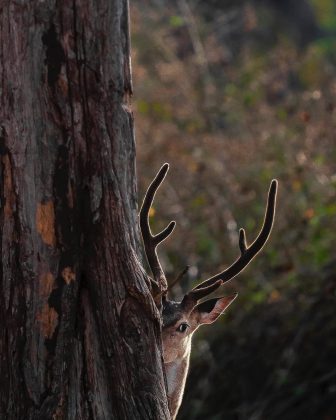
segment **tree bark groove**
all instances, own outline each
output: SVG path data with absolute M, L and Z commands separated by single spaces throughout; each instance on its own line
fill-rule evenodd
M 3 1 L 0 5 L 0 171 L 1 175 L 0 190 L 1 269 L 0 274 L 0 418 L 12 419 L 169 419 L 161 358 L 159 314 L 147 288 L 147 278 L 138 258 L 140 254 L 137 227 L 135 152 L 132 115 L 129 105 L 132 88 L 131 80 L 128 2 L 124 0 L 47 1 Z

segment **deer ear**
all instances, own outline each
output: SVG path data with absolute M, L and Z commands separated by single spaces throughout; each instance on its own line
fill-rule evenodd
M 236 294 L 229 296 L 218 298 L 211 299 L 201 303 L 196 306 L 193 311 L 197 315 L 198 323 L 199 325 L 206 324 L 210 324 L 216 321 L 217 319 L 233 301 L 238 295 L 238 292 Z

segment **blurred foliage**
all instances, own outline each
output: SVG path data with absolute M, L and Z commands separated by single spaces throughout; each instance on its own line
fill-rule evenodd
M 179 419 L 317 419 L 330 420 L 336 418 L 336 294 L 335 263 L 336 235 L 336 109 L 336 0 L 295 1 L 292 14 L 288 1 L 171 1 L 133 1 L 132 8 L 134 101 L 140 197 L 162 163 L 169 161 L 171 170 L 155 201 L 151 223 L 155 232 L 173 218 L 177 221 L 177 230 L 158 252 L 170 280 L 187 264 L 191 266 L 189 277 L 176 287 L 175 298 L 179 300 L 186 289 L 234 261 L 238 253 L 238 227 L 246 227 L 248 241 L 254 240 L 262 222 L 268 186 L 272 178 L 278 178 L 280 186 L 275 226 L 270 240 L 264 250 L 238 278 L 223 287 L 223 293 L 239 290 L 239 298 L 224 317 L 214 325 L 200 330 L 194 337 L 191 370 Z

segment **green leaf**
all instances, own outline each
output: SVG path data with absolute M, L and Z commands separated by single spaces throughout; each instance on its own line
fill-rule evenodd
M 169 20 L 169 24 L 173 27 L 180 27 L 184 25 L 184 19 L 180 16 L 176 15 L 172 15 Z

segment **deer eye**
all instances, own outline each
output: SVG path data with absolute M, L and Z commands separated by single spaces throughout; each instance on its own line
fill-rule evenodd
M 177 331 L 182 333 L 186 331 L 188 329 L 189 325 L 186 323 L 181 323 L 177 329 Z

